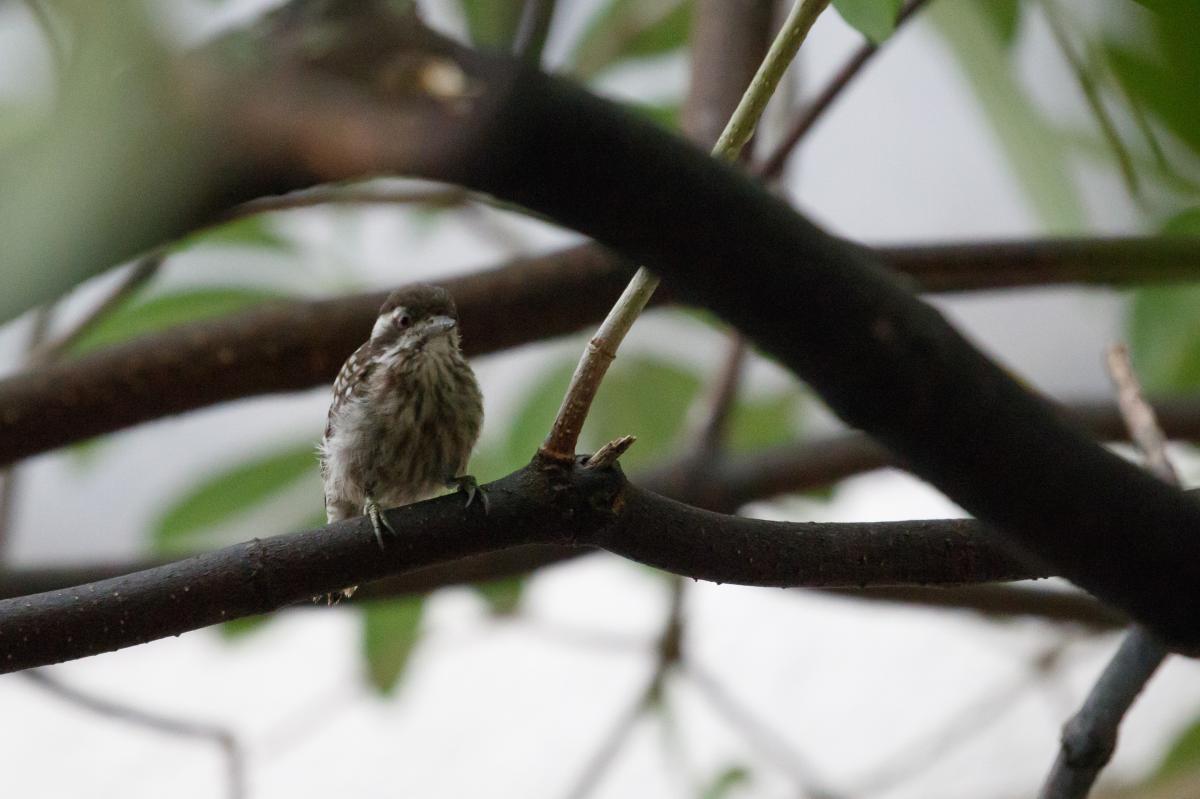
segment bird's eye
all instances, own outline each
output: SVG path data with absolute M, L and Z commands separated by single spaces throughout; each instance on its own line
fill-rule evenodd
M 405 314 L 400 316 L 397 321 L 398 326 L 402 329 L 407 328 L 411 324 L 411 320 L 409 316 Z

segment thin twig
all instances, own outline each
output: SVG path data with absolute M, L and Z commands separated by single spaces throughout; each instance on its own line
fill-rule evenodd
M 358 186 L 354 187 L 321 187 L 254 199 L 237 206 L 222 221 L 264 213 L 293 210 L 333 204 L 344 205 L 423 205 L 438 208 L 448 208 L 463 204 L 472 199 L 471 193 L 458 187 L 421 189 Z
M 694 431 L 689 437 L 696 458 L 710 458 L 718 455 L 722 447 L 729 421 L 737 399 L 738 389 L 744 369 L 748 346 L 743 336 L 732 330 L 729 337 L 729 346 L 720 370 L 712 382 L 710 388 L 691 410 L 695 421 L 689 428 Z
M 879 50 L 881 46 L 868 41 L 852 54 L 820 93 L 802 110 L 780 142 L 767 157 L 753 168 L 754 174 L 767 179 L 778 177 L 795 147 L 808 133 L 850 83 Z M 929 0 L 911 0 L 897 15 L 896 26 L 897 30 Z
M 225 758 L 229 799 L 240 799 L 245 796 L 244 781 L 244 762 L 241 749 L 234 735 L 222 727 L 179 719 L 133 707 L 85 692 L 64 683 L 44 669 L 25 671 L 22 675 L 30 682 L 42 688 L 52 695 L 64 700 L 75 706 L 114 720 L 126 722 L 161 733 L 183 737 L 198 738 L 212 741 L 220 748 Z
M 815 797 L 832 797 L 839 794 L 824 787 L 824 781 L 817 777 L 815 770 L 801 755 L 793 750 L 782 735 L 771 729 L 758 719 L 728 692 L 722 684 L 706 671 L 689 661 L 681 670 L 682 674 L 689 678 L 713 709 L 741 731 L 747 742 L 792 779 L 803 795 Z
M 591 455 L 584 464 L 584 468 L 593 469 L 599 469 L 608 467 L 618 460 L 636 441 L 636 437 L 629 435 L 625 435 L 611 441 L 602 446 L 597 452 Z
M 912 779 L 942 759 L 952 751 L 980 735 L 1012 709 L 1018 699 L 1031 687 L 1030 674 L 1023 674 L 1013 680 L 988 691 L 977 699 L 959 710 L 922 740 L 906 744 L 902 750 L 890 756 L 860 779 L 850 793 L 859 796 L 893 790 L 902 783 Z M 1038 654 L 1031 665 L 1034 677 L 1045 674 L 1056 665 L 1064 650 L 1063 643 L 1058 643 L 1049 650 Z
M 514 37 L 512 47 L 513 53 L 527 62 L 535 66 L 541 63 L 542 54 L 555 12 L 556 0 L 525 0 Z
M 615 760 L 636 724 L 646 711 L 647 705 L 646 699 L 654 683 L 653 677 L 648 684 L 646 689 L 639 693 L 637 698 L 618 718 L 571 788 L 565 795 L 569 799 L 583 799 L 589 795 Z
M 1059 753 L 1039 794 L 1039 799 L 1080 799 L 1087 796 L 1099 772 L 1109 761 L 1116 747 L 1118 728 L 1125 714 L 1164 659 L 1167 651 L 1145 628 L 1134 626 L 1126 636 L 1117 652 L 1107 665 L 1079 711 L 1064 726 Z
M 1107 765 L 1116 747 L 1119 725 L 1134 701 L 1168 654 L 1168 650 L 1154 635 L 1139 625 L 1133 625 L 1116 653 L 1107 665 L 1080 709 L 1064 726 L 1059 753 L 1039 794 L 1040 799 L 1080 799 L 1087 796 L 1100 771 Z M 1131 437 L 1143 452 L 1149 469 L 1167 483 L 1178 485 L 1177 475 L 1165 452 L 1165 438 L 1152 409 L 1145 400 L 1126 347 L 1115 344 L 1107 353 L 1107 365 L 1118 394 L 1118 402 Z
M 1180 485 L 1177 473 L 1166 454 L 1166 439 L 1153 408 L 1145 399 L 1139 382 L 1134 372 L 1128 349 L 1124 345 L 1118 344 L 1111 347 L 1107 354 L 1107 366 L 1116 388 L 1118 404 L 1131 439 L 1142 452 L 1148 469 L 1162 480 L 1173 485 Z
M 583 799 L 591 793 L 605 773 L 611 766 L 637 721 L 661 698 L 663 685 L 667 676 L 682 660 L 684 581 L 678 577 L 672 577 L 669 608 L 664 626 L 656 646 L 656 660 L 654 669 L 644 688 L 640 691 L 635 700 L 618 720 L 579 776 L 567 795 L 568 799 Z
M 59 359 L 103 318 L 128 299 L 157 274 L 166 257 L 166 253 L 160 250 L 139 259 L 121 281 L 94 307 L 68 330 L 54 339 L 34 348 L 28 357 L 28 366 L 33 367 L 44 365 Z
M 579 435 L 597 390 L 623 339 L 657 288 L 659 279 L 642 266 L 636 273 L 594 337 L 590 341 L 573 375 L 565 397 L 541 451 L 544 456 L 560 461 L 573 459 Z M 797 0 L 782 29 L 773 42 L 763 62 L 713 150 L 714 157 L 734 161 L 750 137 L 771 95 L 817 17 L 830 0 Z
M 1072 46 L 1061 11 L 1055 0 L 1042 0 L 1043 9 L 1052 34 L 1057 46 L 1068 65 L 1100 129 L 1102 136 L 1108 143 L 1118 164 L 1123 180 L 1130 195 L 1135 198 L 1140 196 L 1140 186 L 1138 177 L 1133 165 L 1133 160 L 1102 101 L 1093 76 Z
M 5 563 L 15 509 L 19 476 L 18 465 L 13 465 L 0 471 L 0 564 Z M 49 306 L 41 306 L 35 309 L 26 346 L 26 356 L 27 362 L 44 340 L 52 320 L 52 312 Z

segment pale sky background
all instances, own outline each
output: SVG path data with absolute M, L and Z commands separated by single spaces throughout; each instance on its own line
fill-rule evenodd
M 531 583 L 524 608 L 535 622 L 493 622 L 466 588 L 441 591 L 429 602 L 425 637 L 396 696 L 379 700 L 362 681 L 358 615 L 351 609 L 296 611 L 234 645 L 207 630 L 53 668 L 61 680 L 111 699 L 231 730 L 246 749 L 248 795 L 254 799 L 489 796 L 562 797 L 643 684 L 652 662 L 649 648 L 614 649 L 572 644 L 548 629 L 652 641 L 666 611 L 665 583 L 646 569 L 611 557 L 596 556 L 542 572 Z M 852 602 L 798 592 L 688 584 L 688 652 L 835 791 L 892 799 L 1030 796 L 1053 759 L 1061 721 L 1075 708 L 1117 642 L 1116 636 L 1077 638 L 1050 679 L 1031 680 L 1030 662 L 1069 631 L 1032 622 L 994 624 L 967 615 Z M 957 66 L 934 28 L 920 19 L 903 31 L 806 141 L 788 187 L 804 212 L 841 234 L 872 244 L 1032 236 L 1043 233 Z M 61 453 L 37 458 L 25 470 L 12 558 L 17 563 L 119 558 L 138 551 L 164 502 L 204 474 L 271 446 L 320 436 L 328 390 L 243 401 L 143 426 L 110 438 L 89 466 Z M 169 737 L 81 711 L 15 675 L 0 680 L 0 787 L 13 796 L 223 797 L 224 761 L 211 744 Z M 509 254 L 467 217 L 445 220 L 432 232 L 393 208 L 362 212 L 304 211 L 278 223 L 298 243 L 296 256 L 208 251 L 173 259 L 162 281 L 167 287 L 252 278 L 316 295 L 466 272 Z M 1107 397 L 1102 350 L 1121 335 L 1122 297 L 1110 291 L 1069 289 L 981 294 L 936 301 L 972 338 L 1039 388 L 1059 397 Z M 642 722 L 593 796 L 695 797 L 694 785 L 676 775 L 679 757 L 701 783 L 733 764 L 751 766 L 754 778 L 731 797 L 794 797 L 788 776 L 712 711 L 689 682 L 674 681 L 667 692 L 679 751 L 665 743 L 658 717 Z M 899 473 L 879 472 L 844 482 L 827 505 L 792 499 L 747 510 L 779 518 L 853 520 L 943 517 L 959 511 L 933 489 Z M 1110 776 L 1134 778 L 1151 768 L 1166 742 L 1200 711 L 1200 669 L 1172 658 L 1128 717 Z M 1039 16 L 1027 4 L 1019 50 L 1020 76 L 1056 114 L 1086 129 L 1087 114 Z M 487 437 L 496 435 L 546 360 L 579 351 L 577 338 L 483 359 L 475 364 L 487 398 Z M 723 351 L 718 333 L 677 315 L 654 313 L 639 323 L 624 351 L 679 356 L 711 373 Z M 1108 164 L 1076 163 L 1090 230 L 1118 234 L 1146 229 Z M 34 31 L 17 2 L 0 5 L 0 92 L 17 93 L 46 73 Z M 805 87 L 815 86 L 860 40 L 831 11 L 818 22 L 801 56 Z M 181 40 L 193 41 L 265 4 L 192 2 L 163 13 Z M 953 748 L 933 766 L 877 792 L 859 792 L 867 779 L 911 755 L 958 717 L 957 732 L 933 745 Z M 685 78 L 681 58 L 613 76 L 608 90 L 652 95 Z M 227 531 L 234 541 L 259 533 L 267 517 L 312 507 L 313 480 Z M 485 210 L 531 252 L 571 240 L 570 234 Z M 559 60 L 594 2 L 563 2 L 547 57 Z M 790 384 L 776 367 L 756 361 L 746 385 L 752 395 Z M 15 367 L 20 337 L 12 328 L 0 337 L 1 363 Z M 431 17 L 449 30 L 461 21 L 439 5 Z

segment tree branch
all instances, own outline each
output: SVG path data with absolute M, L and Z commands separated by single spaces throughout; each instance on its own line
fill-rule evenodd
M 176 718 L 134 707 L 83 691 L 65 683 L 43 669 L 25 671 L 23 676 L 52 695 L 77 707 L 114 720 L 121 721 L 164 734 L 211 741 L 220 748 L 226 764 L 227 796 L 231 799 L 240 799 L 245 796 L 245 767 L 242 749 L 234 735 L 228 730 L 216 725 Z
M 36 595 L 0 600 L 0 672 L 14 671 L 125 647 L 245 616 L 268 612 L 352 585 L 450 562 L 470 556 L 533 544 L 601 548 L 685 576 L 721 582 L 778 587 L 973 583 L 1047 576 L 1047 572 L 1026 566 L 972 520 L 847 524 L 810 524 L 771 522 L 714 514 L 668 500 L 627 483 L 618 470 L 563 467 L 536 460 L 531 466 L 489 485 L 490 512 L 468 509 L 452 495 L 389 511 L 387 517 L 399 535 L 382 554 L 365 519 L 343 521 L 305 533 L 261 539 L 120 577 Z
M 1155 634 L 1140 625 L 1134 624 L 1078 712 L 1063 727 L 1060 750 L 1039 795 L 1043 799 L 1084 799 L 1115 750 L 1120 723 L 1133 702 L 1169 653 Z M 1116 344 L 1108 352 L 1107 365 L 1118 394 L 1119 404 L 1131 436 L 1145 457 L 1147 468 L 1160 480 L 1178 487 L 1178 476 L 1166 453 L 1166 441 L 1152 409 L 1142 396 L 1142 390 L 1125 347 Z
M 371 292 L 329 301 L 272 303 L 246 313 L 178 327 L 76 359 L 50 365 L 0 381 L 0 465 L 141 422 L 235 398 L 309 388 L 330 382 L 343 361 L 367 335 L 387 292 Z M 475 356 L 579 329 L 587 320 L 601 316 L 624 284 L 624 275 L 615 268 L 616 259 L 598 247 L 583 245 L 544 257 L 520 260 L 498 269 L 443 282 L 455 296 L 463 319 L 464 350 Z
M 709 160 L 652 125 L 554 78 L 524 70 L 492 124 L 487 161 L 469 169 L 469 185 L 542 212 L 653 267 L 684 298 L 709 308 L 756 341 L 761 348 L 804 378 L 846 422 L 873 435 L 958 503 L 1091 592 L 1131 613 L 1180 649 L 1200 648 L 1200 627 L 1194 615 L 1200 581 L 1200 505 L 1100 447 L 968 343 L 938 312 L 909 295 L 868 253 L 831 238 L 735 170 Z
M 838 70 L 817 96 L 808 103 L 792 123 L 779 144 L 754 170 L 755 175 L 765 178 L 773 178 L 782 174 L 788 159 L 797 145 L 823 116 L 848 86 L 880 49 L 880 45 L 866 41 Z M 896 27 L 897 32 L 928 0 L 909 0 L 897 16 Z
M 542 213 L 652 267 L 683 299 L 711 309 L 810 384 L 844 420 L 876 437 L 950 497 L 1064 575 L 1147 624 L 1174 646 L 1191 652 L 1200 647 L 1200 628 L 1193 609 L 1200 604 L 1200 505 L 1099 447 L 967 343 L 936 311 L 912 297 L 869 252 L 831 238 L 736 170 L 713 161 L 645 120 L 509 58 L 474 54 L 438 39 L 405 16 L 388 25 L 358 5 L 340 5 L 330 45 L 314 55 L 292 37 L 294 48 L 257 73 L 213 82 L 199 103 L 227 132 L 223 142 L 245 168 L 225 178 L 214 196 L 224 202 L 374 174 L 397 173 L 457 182 Z M 364 82 L 402 55 L 417 65 L 409 79 L 383 86 Z
M 58 364 L 0 380 L 0 465 L 141 423 L 235 399 L 330 384 L 338 367 L 367 334 L 386 292 L 371 292 L 312 302 L 275 303 L 234 315 L 180 326 Z M 933 292 L 1078 282 L 1107 286 L 1200 278 L 1200 243 L 1186 239 L 1056 240 L 888 248 L 876 251 L 890 266 L 912 276 L 918 285 Z M 600 320 L 620 292 L 625 280 L 620 259 L 598 245 L 587 244 L 516 261 L 446 283 L 456 296 L 465 329 L 464 347 L 473 356 L 581 330 Z M 662 291 L 655 301 L 669 301 Z
M 539 452 L 547 457 L 568 461 L 574 457 L 579 436 L 599 387 L 623 340 L 652 297 L 660 282 L 659 277 L 643 266 L 638 269 L 586 347 L 572 376 L 560 407 Z M 738 159 L 745 145 L 750 139 L 771 96 L 817 18 L 828 6 L 830 0 L 795 0 L 793 6 L 712 150 L 713 158 L 731 161 Z

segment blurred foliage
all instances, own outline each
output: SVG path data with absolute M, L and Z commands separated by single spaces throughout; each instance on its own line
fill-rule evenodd
M 1200 3 L 1195 0 L 1139 0 L 1150 12 L 1150 39 L 1152 46 L 1138 51 L 1117 40 L 1109 39 L 1104 46 L 1112 67 L 1134 104 L 1149 112 L 1194 153 L 1200 154 L 1200 45 L 1197 40 L 1200 30 Z
M 675 102 L 663 103 L 642 103 L 632 102 L 627 104 L 633 111 L 649 118 L 661 126 L 670 130 L 679 130 L 681 105 Z
M 1200 285 L 1161 285 L 1136 290 L 1129 306 L 1128 331 L 1133 360 L 1143 383 L 1153 394 L 1178 393 L 1197 389 L 1200 385 Z M 1163 235 L 1184 235 L 1200 237 L 1200 208 L 1194 208 L 1177 215 L 1164 226 Z
M 460 0 L 471 41 L 480 46 L 493 49 L 510 50 L 518 30 L 524 4 L 524 0 Z
M 662 55 L 679 50 L 687 44 L 693 7 L 689 0 L 606 0 L 595 13 L 585 29 L 573 53 L 573 73 L 581 79 L 590 80 L 606 69 L 628 59 Z
M 902 5 L 902 0 L 832 0 L 832 4 L 844 21 L 864 35 L 872 42 L 878 44 L 887 38 L 895 29 L 897 17 Z
M 949 44 L 997 137 L 1017 179 L 1047 232 L 1060 234 L 1077 233 L 1084 227 L 1083 207 L 1071 172 L 1068 167 L 1066 149 L 1049 122 L 1040 114 L 1026 91 L 1017 80 L 1006 49 L 1005 27 L 997 22 L 1007 19 L 1006 15 L 980 10 L 992 0 L 964 0 L 952 3 L 932 3 L 926 13 Z
M 363 621 L 362 638 L 368 678 L 371 685 L 383 695 L 391 694 L 399 682 L 419 638 L 419 630 L 424 602 L 422 597 L 407 597 L 385 602 L 372 602 L 364 604 L 362 616 Z
M 736 765 L 727 767 L 715 776 L 703 789 L 699 795 L 701 799 L 728 799 L 737 788 L 747 786 L 751 780 L 751 772 L 745 767 Z
M 79 354 L 186 323 L 227 315 L 270 300 L 285 298 L 279 291 L 235 286 L 211 286 L 175 290 L 146 297 L 144 290 L 135 293 L 95 322 L 71 347 L 72 353 Z M 287 253 L 291 251 L 292 243 L 277 233 L 265 215 L 247 217 L 201 231 L 174 244 L 168 250 L 173 253 L 185 252 L 205 247 L 227 247 Z
M 1176 737 L 1163 757 L 1158 767 L 1152 776 L 1152 781 L 1163 780 L 1200 770 L 1200 720 L 1196 720 Z
M 239 641 L 260 630 L 276 617 L 271 614 L 248 616 L 222 623 L 218 629 L 223 638 L 229 641 Z
M 523 577 L 511 577 L 475 584 L 474 589 L 487 604 L 492 616 L 510 616 L 515 614 L 519 609 L 527 580 Z
M 698 395 L 702 382 L 700 375 L 676 363 L 649 355 L 623 355 L 611 368 L 596 398 L 579 442 L 581 451 L 591 451 L 620 435 L 633 434 L 639 440 L 622 458 L 622 465 L 630 471 L 659 462 L 688 442 L 680 442 L 688 412 Z M 472 471 L 482 480 L 493 480 L 527 464 L 543 440 L 555 416 L 575 366 L 575 357 L 569 356 L 544 369 L 507 427 L 506 440 L 479 448 L 472 461 Z M 765 397 L 738 401 L 730 419 L 729 447 L 737 451 L 789 441 L 796 436 L 800 402 L 797 391 L 787 391 Z
M 283 295 L 272 291 L 233 286 L 187 289 L 158 295 L 143 299 L 130 299 L 97 321 L 70 347 L 73 354 L 79 354 L 186 323 L 230 314 L 272 299 L 280 299 Z
M 978 8 L 995 32 L 1001 43 L 1007 46 L 1012 44 L 1015 40 L 1018 30 L 1020 18 L 1020 0 L 987 0 L 978 4 Z
M 203 184 L 199 161 L 203 148 L 193 127 L 183 124 L 167 53 L 161 48 L 144 2 L 88 3 L 55 3 L 56 18 L 70 34 L 54 94 L 35 104 L 51 109 L 34 126 L 18 122 L 16 138 L 8 124 L 0 159 L 0 280 L 7 289 L 0 294 L 0 321 L 11 319 L 33 306 L 52 300 L 91 276 L 132 255 L 130 251 L 150 244 L 159 231 L 170 225 L 195 201 L 194 192 L 180 189 Z
M 201 230 L 181 240 L 170 248 L 172 252 L 186 251 L 199 246 L 225 246 L 259 248 L 287 253 L 292 250 L 292 243 L 276 231 L 269 214 L 255 214 L 232 220 L 223 224 Z
M 314 445 L 308 442 L 287 446 L 221 470 L 200 481 L 181 496 L 173 500 L 154 525 L 151 532 L 151 540 L 156 552 L 171 554 L 196 551 L 219 526 L 247 513 L 268 500 L 276 497 L 302 479 L 317 474 L 317 457 Z M 289 526 L 285 523 L 277 529 L 262 531 L 266 535 L 286 532 Z M 311 509 L 305 509 L 304 516 L 309 519 L 316 513 Z M 313 499 L 318 508 L 323 500 L 318 494 Z M 324 523 L 322 512 L 318 523 Z M 288 522 L 296 515 L 290 514 Z

